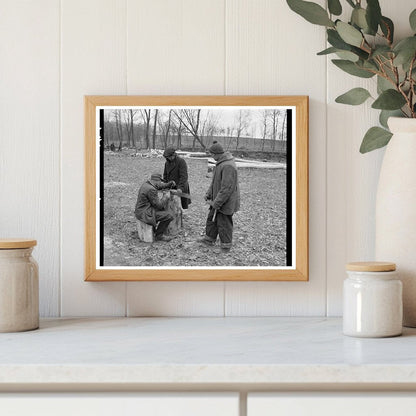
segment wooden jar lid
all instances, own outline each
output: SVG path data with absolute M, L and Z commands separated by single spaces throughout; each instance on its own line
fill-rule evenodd
M 0 249 L 19 249 L 30 248 L 36 246 L 37 242 L 36 240 L 24 239 L 0 239 Z
M 371 272 L 387 272 L 396 270 L 396 264 L 389 262 L 354 262 L 346 264 L 346 271 Z

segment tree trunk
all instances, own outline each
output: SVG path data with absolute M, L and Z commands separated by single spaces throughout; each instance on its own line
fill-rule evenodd
M 286 140 L 286 136 L 284 134 L 287 121 L 287 111 L 286 109 L 283 122 L 282 127 L 281 134 L 281 138 L 282 140 Z
M 158 113 L 158 109 L 156 109 L 154 117 L 153 133 L 152 136 L 152 143 L 153 147 L 151 148 L 155 149 L 156 147 L 156 129 L 157 119 Z
M 180 149 L 182 145 L 181 144 L 181 140 L 182 126 L 182 122 L 180 119 L 180 123 L 178 128 L 177 145 L 177 149 Z
M 172 110 L 170 110 L 169 113 L 168 123 L 165 134 L 164 143 L 166 149 L 168 142 L 168 140 L 169 133 L 171 122 L 171 118 Z
M 276 139 L 277 134 L 276 119 L 277 117 L 276 110 L 273 110 L 273 129 L 272 138 L 273 142 L 272 143 L 272 151 L 275 151 Z

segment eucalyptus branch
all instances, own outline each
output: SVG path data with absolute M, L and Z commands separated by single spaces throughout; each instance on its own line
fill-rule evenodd
M 408 74 L 410 87 L 409 94 L 410 108 L 412 117 L 415 117 L 415 113 L 413 105 L 414 91 L 414 80 L 412 74 L 414 66 L 416 60 L 416 56 L 414 56 L 411 62 Z
M 403 86 L 404 86 L 406 80 L 402 81 L 397 87 L 397 89 L 402 95 L 406 101 L 406 105 L 408 106 L 410 111 L 410 115 L 413 117 L 414 114 L 411 101 L 409 98 L 408 94 L 403 90 Z
M 363 153 L 385 146 L 391 137 L 386 121 L 393 110 L 397 114 L 400 110 L 404 117 L 416 117 L 416 77 L 412 73 L 416 69 L 415 39 L 411 36 L 393 41 L 394 25 L 390 18 L 383 15 L 380 8 L 379 0 L 344 0 L 353 8 L 350 19 L 342 19 L 342 0 L 327 0 L 326 4 L 331 13 L 312 0 L 285 0 L 290 8 L 310 23 L 326 27 L 331 47 L 319 53 L 321 55 L 341 51 L 348 51 L 355 54 L 354 59 L 346 53 L 342 58 L 333 60 L 334 64 L 346 73 L 357 77 L 369 79 L 377 75 L 378 96 L 371 105 L 374 109 L 381 110 L 380 122 L 383 127 L 371 127 L 365 135 L 360 150 Z M 353 88 L 336 98 L 336 102 L 349 105 L 361 105 L 372 96 L 366 88 Z M 411 12 L 409 19 L 411 28 L 416 32 L 416 9 Z M 332 20 L 334 11 L 337 19 L 337 25 Z M 406 75 L 403 80 L 402 74 Z

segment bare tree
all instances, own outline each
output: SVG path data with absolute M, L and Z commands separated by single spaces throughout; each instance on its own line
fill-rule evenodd
M 162 143 L 165 149 L 168 145 L 168 140 L 171 127 L 172 123 L 172 114 L 173 110 L 169 110 L 168 114 L 165 113 L 161 111 L 159 114 L 158 122 L 159 128 L 160 134 L 161 132 Z
M 122 143 L 123 135 L 121 110 L 114 110 L 113 113 L 115 120 L 117 136 L 119 140 L 119 144 L 118 148 L 119 152 L 122 148 Z
M 195 147 L 195 142 L 198 141 L 201 146 L 205 151 L 206 147 L 200 135 L 200 127 L 201 109 L 182 109 L 180 110 L 173 110 L 173 112 L 177 118 L 183 125 L 186 130 L 193 136 L 193 151 Z
M 269 117 L 268 110 L 262 110 L 261 113 L 261 117 L 262 135 L 262 145 L 261 150 L 264 151 L 265 141 L 268 129 L 268 119 Z
M 144 110 L 140 110 L 145 126 L 145 144 L 147 149 L 151 148 L 150 147 L 149 134 L 149 130 L 151 115 L 151 109 L 146 110 L 145 108 Z
M 203 122 L 202 120 L 201 136 L 209 137 L 212 138 L 219 130 L 218 125 L 220 118 L 220 112 L 208 111 L 207 110 L 205 118 L 201 114 L 201 118 L 204 118 Z
M 110 144 L 109 140 L 110 136 L 110 129 L 112 129 L 111 119 L 110 114 L 108 111 L 104 111 L 104 126 L 105 130 L 104 139 L 104 146 L 109 148 Z
M 285 110 L 284 115 L 281 131 L 280 139 L 282 140 L 286 140 L 286 133 L 287 125 L 286 127 L 287 121 L 287 110 Z
M 155 110 L 154 119 L 153 129 L 152 138 L 152 148 L 155 149 L 156 147 L 156 130 L 158 114 L 158 109 Z
M 274 151 L 276 146 L 277 135 L 280 110 L 272 109 L 274 110 L 270 110 L 270 122 L 272 130 L 271 133 L 272 147 L 272 151 Z
M 128 140 L 128 144 L 131 148 L 132 147 L 136 148 L 136 142 L 134 134 L 134 125 L 135 117 L 137 113 L 137 110 L 129 109 L 125 109 L 127 110 L 123 110 L 123 112 L 125 124 L 127 135 Z
M 176 148 L 179 149 L 182 147 L 182 134 L 184 133 L 185 129 L 185 128 L 181 120 L 175 115 L 174 110 L 171 110 L 171 115 L 170 130 L 172 133 L 172 135 L 176 135 Z M 172 146 L 175 140 L 172 136 Z
M 235 118 L 235 122 L 236 144 L 236 150 L 238 150 L 240 137 L 241 137 L 242 132 L 248 128 L 250 121 L 250 111 L 248 110 L 239 110 Z

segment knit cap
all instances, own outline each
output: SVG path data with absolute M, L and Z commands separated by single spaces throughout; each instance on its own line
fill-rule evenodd
M 218 143 L 214 143 L 209 149 L 209 152 L 213 154 L 220 154 L 224 153 L 224 150 L 222 146 Z

